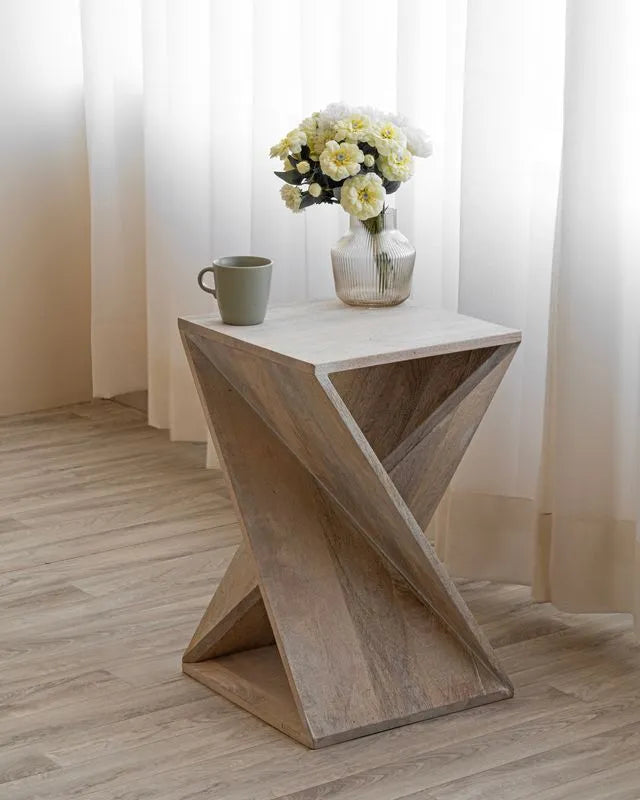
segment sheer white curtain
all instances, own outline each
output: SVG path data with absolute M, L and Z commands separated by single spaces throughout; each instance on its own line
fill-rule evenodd
M 566 61 L 565 115 L 561 198 L 554 280 L 551 356 L 538 556 L 537 596 L 573 610 L 636 610 L 636 629 L 640 634 L 640 541 L 638 537 L 640 418 L 640 121 L 640 5 L 635 2 L 574 2 L 568 5 Z
M 415 294 L 436 304 L 457 305 L 460 149 L 466 3 L 438 0 L 363 1 L 325 4 L 320 23 L 316 9 L 308 3 L 182 0 L 85 0 L 82 6 L 88 138 L 92 189 L 93 270 L 93 365 L 95 394 L 106 397 L 148 386 L 150 423 L 170 430 L 175 439 L 203 439 L 204 423 L 174 322 L 179 314 L 205 313 L 213 301 L 196 287 L 197 270 L 217 255 L 247 252 L 269 255 L 274 260 L 273 303 L 333 296 L 328 251 L 346 226 L 343 212 L 323 206 L 312 215 L 292 215 L 282 204 L 269 146 L 311 111 L 337 100 L 403 110 L 433 133 L 439 157 L 419 164 L 414 184 L 397 200 L 403 229 L 420 250 L 424 265 L 417 275 Z M 356 29 L 363 45 L 353 40 Z
M 110 0 L 83 0 L 82 12 L 92 209 L 93 277 L 93 368 L 96 395 L 107 396 L 148 386 L 150 421 L 178 438 L 204 438 L 204 425 L 175 328 L 178 314 L 207 312 L 211 301 L 194 284 L 198 269 L 220 253 L 247 252 L 270 255 L 276 263 L 272 300 L 279 302 L 333 295 L 327 251 L 346 223 L 339 209 L 324 207 L 293 216 L 283 207 L 267 153 L 270 144 L 310 111 L 334 100 L 396 108 L 433 134 L 435 153 L 397 197 L 400 226 L 418 248 L 414 297 L 524 329 L 524 343 L 432 526 L 439 552 L 457 574 L 533 582 L 536 596 L 571 610 L 632 610 L 640 608 L 637 528 L 638 382 L 638 226 L 640 67 L 632 31 L 638 30 L 638 5 L 632 0 L 375 0 L 344 0 L 322 6 L 267 0 Z

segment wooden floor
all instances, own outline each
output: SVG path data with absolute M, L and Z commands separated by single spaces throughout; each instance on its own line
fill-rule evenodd
M 517 698 L 311 752 L 180 673 L 180 656 L 240 539 L 220 472 L 203 470 L 204 446 L 169 442 L 166 434 L 146 427 L 143 413 L 111 402 L 97 403 L 0 419 L 0 799 L 4 800 L 194 800 L 324 800 L 437 800 L 500 798 L 639 800 L 640 796 L 640 646 L 634 640 L 628 615 L 565 615 L 548 606 L 531 604 L 525 587 L 460 581 L 461 590 L 516 685 Z

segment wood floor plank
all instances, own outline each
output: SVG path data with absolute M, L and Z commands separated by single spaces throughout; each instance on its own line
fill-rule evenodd
M 563 782 L 546 791 L 537 792 L 535 800 L 570 800 L 578 797 L 582 800 L 635 800 L 640 796 L 640 762 L 633 762 L 605 769 L 600 769 L 600 765 L 596 765 L 584 775 L 574 780 Z
M 223 547 L 239 543 L 239 534 L 236 525 L 216 527 L 216 539 L 212 534 L 212 530 L 198 523 L 195 530 L 155 540 L 139 542 L 111 550 L 33 567 L 26 570 L 13 570 L 0 574 L 0 592 L 9 596 L 14 591 L 21 592 L 40 589 L 46 586 L 58 586 L 67 581 L 72 581 L 76 575 L 81 578 L 97 575 L 111 568 L 126 567 L 132 564 L 147 564 L 153 561 L 161 561 L 196 552 L 205 552 L 211 549 L 212 541 Z
M 105 670 L 96 670 L 68 678 L 66 675 L 59 675 L 53 679 L 42 681 L 36 684 L 32 679 L 20 681 L 21 685 L 8 688 L 5 684 L 0 692 L 0 710 L 5 720 L 10 717 L 47 710 L 59 705 L 64 705 L 70 698 L 77 702 L 82 702 L 82 698 L 100 689 L 104 684 L 113 683 L 119 688 L 125 687 L 125 682 L 116 678 Z
M 36 749 L 27 747 L 9 751 L 0 752 L 0 797 L 2 792 L 2 784 L 10 783 L 32 775 L 38 775 L 58 769 L 58 764 L 50 758 L 41 753 Z
M 33 532 L 36 543 L 30 545 L 31 535 L 22 535 L 22 542 L 13 542 L 8 546 L 0 569 L 0 573 L 18 570 L 26 570 L 36 567 L 103 553 L 125 547 L 157 541 L 175 536 L 180 528 L 189 533 L 220 527 L 235 525 L 234 512 L 229 504 L 222 504 L 222 508 L 214 510 L 207 508 L 196 518 L 197 510 L 181 520 L 174 508 L 170 514 L 173 519 L 158 525 L 147 519 L 143 522 L 126 524 L 121 527 L 96 530 L 84 535 L 73 535 L 77 530 L 67 529 L 59 540 L 47 543 L 46 538 L 51 535 L 47 528 L 40 528 Z
M 634 800 L 640 797 L 640 648 L 627 615 L 570 615 L 531 601 L 528 588 L 462 579 L 457 585 L 516 685 L 516 698 L 311 752 L 181 673 L 180 655 L 241 540 L 218 472 L 204 472 L 204 446 L 169 442 L 165 433 L 146 427 L 140 412 L 105 401 L 70 407 L 0 419 L 0 571 L 0 671 L 0 798 L 10 800 L 354 800 Z
M 582 705 L 569 705 L 563 709 L 520 724 L 506 727 L 496 732 L 447 744 L 416 756 L 406 752 L 396 761 L 363 769 L 324 787 L 324 796 L 318 788 L 318 797 L 326 796 L 340 800 L 357 800 L 370 788 L 372 797 L 388 800 L 396 800 L 417 791 L 426 791 L 429 796 L 448 798 L 467 797 L 522 797 L 512 785 L 513 794 L 499 792 L 507 787 L 507 780 L 502 786 L 501 777 L 515 773 L 518 786 L 521 781 L 517 765 L 523 766 L 522 790 L 526 791 L 530 764 L 554 764 L 563 752 L 598 752 L 594 742 L 625 741 L 628 734 L 635 742 L 640 734 L 640 698 L 629 695 L 626 703 L 621 702 L 613 707 L 606 704 L 595 710 Z M 304 791 L 283 796 L 290 800 L 303 800 Z
M 484 800 L 488 798 L 516 800 L 527 797 L 535 797 L 543 790 L 560 786 L 575 779 L 587 772 L 636 761 L 640 745 L 640 721 L 618 727 L 609 731 L 523 758 L 458 781 L 449 782 L 429 791 L 436 800 L 451 800 L 463 797 L 472 800 Z
M 178 674 L 172 681 L 135 689 L 120 682 L 116 685 L 108 683 L 101 685 L 98 691 L 80 703 L 71 697 L 48 710 L 46 714 L 30 713 L 3 719 L 3 724 L 0 728 L 0 748 L 7 751 L 27 745 L 38 745 L 42 752 L 62 747 L 67 743 L 86 741 L 89 733 L 97 737 L 96 731 L 107 725 L 121 723 L 127 724 L 141 716 L 197 700 L 205 700 L 213 696 L 193 681 L 186 681 Z
M 250 735 L 252 727 L 247 724 L 247 718 L 223 698 L 209 694 L 205 697 L 212 702 L 202 702 L 206 692 L 194 691 L 193 695 L 202 695 L 189 701 L 143 713 L 131 718 L 124 718 L 93 727 L 93 736 L 89 738 L 76 728 L 63 735 L 58 743 L 52 742 L 48 750 L 49 756 L 58 766 L 69 767 L 120 753 L 142 745 L 151 746 L 158 742 L 167 740 L 185 733 L 206 738 L 216 729 L 220 735 L 225 727 L 242 728 Z M 265 733 L 260 727 L 258 741 Z

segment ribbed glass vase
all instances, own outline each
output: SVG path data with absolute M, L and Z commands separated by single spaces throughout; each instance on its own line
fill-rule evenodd
M 336 294 L 346 304 L 360 306 L 390 306 L 402 303 L 409 297 L 415 258 L 415 250 L 408 240 L 396 227 L 396 209 L 387 208 L 377 217 L 362 221 L 351 215 L 349 231 L 331 249 L 331 254 Z

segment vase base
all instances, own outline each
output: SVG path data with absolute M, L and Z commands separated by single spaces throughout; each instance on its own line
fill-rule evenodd
M 344 304 L 355 307 L 372 308 L 379 308 L 396 306 L 405 302 L 409 297 L 405 297 L 400 299 L 390 299 L 377 301 L 375 300 L 368 300 L 346 299 L 338 295 L 338 297 Z

